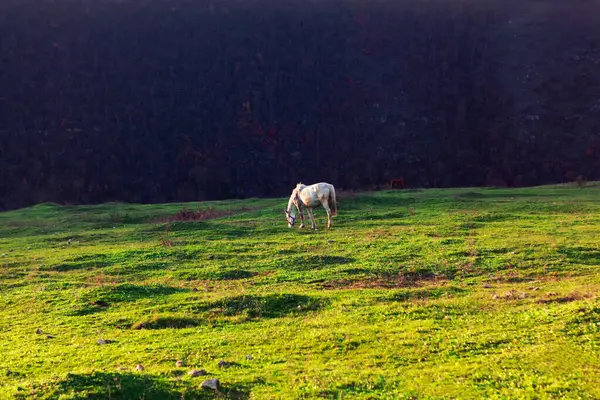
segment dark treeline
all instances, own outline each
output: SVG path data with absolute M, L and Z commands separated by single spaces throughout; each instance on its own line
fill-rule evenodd
M 318 1 L 66 0 L 4 0 L 0 6 L 0 208 L 14 208 L 45 201 L 80 203 L 113 201 L 155 202 L 287 195 L 297 181 L 327 180 L 342 188 L 362 189 L 403 176 L 408 187 L 435 187 L 493 185 L 510 186 L 569 181 L 581 175 L 589 179 L 600 178 L 600 10 L 594 1 L 417 1 Z

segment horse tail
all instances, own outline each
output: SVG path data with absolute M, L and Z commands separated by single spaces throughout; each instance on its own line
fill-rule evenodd
M 337 206 L 335 189 L 333 185 L 330 185 L 330 192 L 329 197 L 330 203 L 330 207 L 332 214 L 332 216 L 337 216 Z

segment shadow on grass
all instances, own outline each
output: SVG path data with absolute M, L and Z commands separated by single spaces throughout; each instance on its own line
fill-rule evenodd
M 578 246 L 576 247 L 572 247 L 560 249 L 558 251 L 559 254 L 566 256 L 570 263 L 585 265 L 600 265 L 600 249 L 587 247 Z
M 347 268 L 342 270 L 341 269 L 340 273 L 343 273 L 349 276 L 355 275 L 359 275 L 368 276 L 372 271 L 368 269 L 364 268 Z
M 252 278 L 259 273 L 251 271 L 240 269 L 228 269 L 224 270 L 218 271 L 210 276 L 209 279 L 220 280 L 236 280 Z
M 179 279 L 183 279 L 188 281 L 199 280 L 239 280 L 251 278 L 259 274 L 258 272 L 241 269 L 223 269 L 215 271 L 189 270 L 181 271 L 174 274 Z
M 482 193 L 470 191 L 466 191 L 468 192 L 462 192 L 456 193 L 452 195 L 452 198 L 457 199 L 483 199 L 487 197 L 489 197 Z
M 355 261 L 355 259 L 347 257 L 335 256 L 309 255 L 300 255 L 291 257 L 281 260 L 279 267 L 284 270 L 303 271 L 317 270 L 323 268 L 339 265 L 349 264 Z
M 145 272 L 160 271 L 170 268 L 172 265 L 167 262 L 163 262 L 157 261 L 159 262 L 145 262 L 133 263 L 127 266 L 129 273 Z M 121 271 L 118 272 L 121 274 Z
M 250 387 L 246 385 L 239 385 L 223 386 L 218 393 L 212 390 L 201 389 L 196 381 L 188 383 L 180 380 L 169 380 L 169 378 L 139 373 L 94 372 L 90 374 L 68 374 L 62 378 L 55 378 L 48 382 L 30 384 L 14 397 L 19 399 L 40 398 L 57 398 L 68 395 L 69 398 L 86 399 L 137 399 L 142 398 L 146 400 L 181 399 L 249 399 Z
M 460 347 L 458 346 L 447 352 L 447 357 L 458 358 L 468 358 L 477 355 L 486 355 L 494 353 L 499 353 L 513 342 L 511 339 L 497 339 L 495 340 L 486 340 L 479 342 L 472 341 L 461 343 Z
M 482 223 L 472 222 L 465 222 L 460 224 L 456 227 L 460 230 L 465 231 L 469 231 L 475 229 L 482 228 L 484 225 Z
M 104 268 L 113 265 L 113 263 L 106 261 L 91 260 L 89 261 L 71 261 L 53 265 L 47 269 L 50 270 L 59 272 L 63 272 L 79 270 L 89 270 L 93 269 Z
M 368 399 L 375 394 L 373 393 L 380 393 L 385 390 L 385 380 L 381 377 L 379 377 L 360 382 L 356 381 L 345 383 L 339 383 L 330 385 L 331 387 L 321 391 L 318 394 L 318 398 L 336 399 L 353 398 L 353 396 L 366 395 Z M 414 397 L 405 397 L 408 398 L 419 398 L 415 395 Z
M 383 220 L 400 219 L 410 217 L 411 215 L 407 208 L 403 210 L 392 212 L 381 213 L 377 213 L 365 216 L 364 218 L 355 218 L 355 220 Z
M 598 326 L 600 323 L 600 306 L 587 305 L 575 311 L 578 312 L 565 324 L 564 332 L 571 336 L 580 336 L 589 335 L 594 336 L 598 334 Z
M 321 309 L 326 304 L 325 300 L 312 296 L 292 294 L 272 294 L 263 296 L 253 295 L 245 295 L 226 298 L 197 307 L 195 311 L 200 311 L 205 312 L 209 311 L 218 313 L 226 316 L 245 315 L 249 318 L 253 319 L 260 318 L 277 318 L 289 315 L 304 313 Z
M 411 289 L 400 290 L 380 298 L 379 301 L 390 302 L 403 302 L 413 300 L 436 299 L 442 297 L 451 297 L 456 295 L 461 296 L 471 293 L 468 290 L 450 286 L 448 287 L 440 287 L 424 289 L 417 289 L 409 290 Z
M 83 294 L 75 304 L 69 313 L 70 315 L 81 316 L 95 313 L 106 309 L 113 304 L 117 303 L 135 301 L 146 298 L 153 298 L 170 295 L 179 292 L 186 291 L 186 289 L 172 287 L 164 285 L 158 285 L 148 286 L 129 284 L 121 284 L 114 286 L 104 286 L 93 289 L 87 293 Z
M 196 318 L 182 317 L 169 316 L 165 317 L 156 316 L 149 320 L 140 321 L 132 325 L 131 329 L 137 330 L 142 329 L 174 329 L 189 328 L 201 325 L 202 324 L 202 320 Z
M 154 285 L 150 286 L 138 285 L 126 283 L 114 286 L 105 286 L 95 289 L 89 294 L 90 298 L 94 298 L 96 300 L 102 300 L 110 302 L 116 302 L 133 301 L 145 298 L 150 298 L 169 295 L 187 290 L 185 289 L 162 285 Z
M 504 221 L 515 220 L 518 218 L 514 216 L 509 214 L 495 213 L 486 213 L 488 214 L 479 215 L 474 217 L 473 220 L 474 222 L 481 223 L 504 222 Z
M 465 238 L 461 237 L 459 238 L 445 238 L 440 240 L 440 244 L 445 245 L 455 245 L 453 244 L 461 245 L 465 243 Z
M 333 280 L 315 280 L 310 283 L 317 283 L 325 289 L 339 290 L 350 289 L 365 289 L 363 288 L 380 289 L 408 288 L 418 286 L 425 281 L 433 282 L 443 280 L 452 280 L 457 272 L 453 269 L 448 269 L 440 273 L 436 273 L 431 270 L 401 271 L 402 272 L 393 271 L 376 271 L 358 268 L 360 269 L 350 269 L 346 271 L 349 278 Z

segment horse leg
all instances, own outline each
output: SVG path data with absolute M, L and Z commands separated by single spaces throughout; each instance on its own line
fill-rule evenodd
M 296 207 L 300 216 L 301 220 L 301 224 L 300 224 L 299 228 L 304 228 L 305 224 L 304 223 L 304 218 L 303 207 L 296 205 Z
M 312 225 L 312 229 L 315 230 L 317 229 L 316 226 L 312 210 L 311 208 L 307 208 L 307 211 L 311 220 Z
M 331 228 L 332 223 L 332 219 L 331 210 L 329 206 L 328 202 L 325 198 L 322 202 L 322 205 L 323 207 L 326 211 L 328 219 L 328 223 L 327 227 L 330 228 Z

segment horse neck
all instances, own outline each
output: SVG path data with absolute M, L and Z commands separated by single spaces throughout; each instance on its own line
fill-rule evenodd
M 294 198 L 294 193 L 292 193 L 288 202 L 287 211 L 293 217 L 295 217 L 296 213 L 293 200 Z

